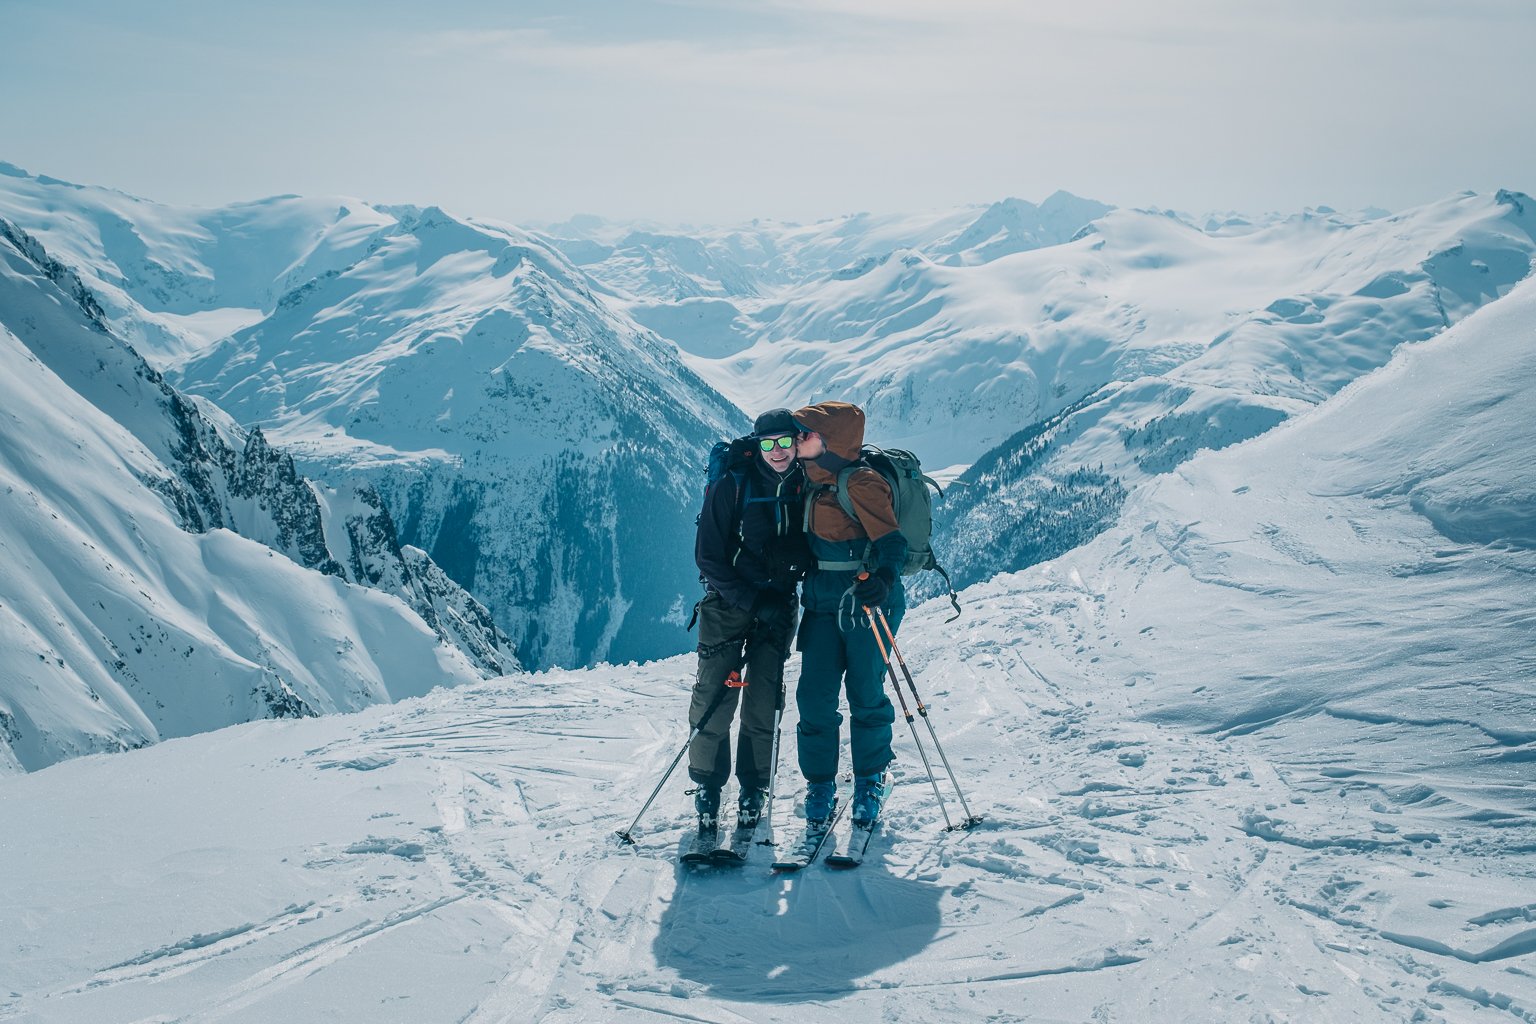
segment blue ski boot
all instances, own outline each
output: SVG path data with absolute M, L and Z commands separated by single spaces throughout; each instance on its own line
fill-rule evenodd
M 805 802 L 805 816 L 808 823 L 825 823 L 831 816 L 835 802 L 836 786 L 835 781 L 829 780 L 822 782 L 813 782 L 808 784 Z
M 851 808 L 853 822 L 856 827 L 869 828 L 877 821 L 888 791 L 887 775 L 883 771 L 872 775 L 860 776 L 855 779 L 854 793 Z

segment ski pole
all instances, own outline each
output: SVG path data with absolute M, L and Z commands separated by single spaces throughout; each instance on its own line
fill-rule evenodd
M 781 724 L 785 703 L 785 686 L 781 680 L 775 712 L 774 727 L 774 735 L 772 747 L 772 772 L 766 802 L 765 814 L 766 822 L 764 839 L 758 841 L 758 845 L 776 846 L 773 836 L 773 810 L 775 801 L 780 749 Z
M 901 705 L 902 712 L 912 734 L 913 739 L 929 777 L 937 801 L 946 822 L 946 831 L 953 831 L 955 828 L 948 814 L 946 805 L 936 781 L 936 777 L 923 744 L 915 727 L 914 719 L 908 707 L 896 676 L 896 672 L 869 607 L 865 605 L 863 609 L 874 636 L 893 689 Z
M 877 607 L 873 612 L 889 639 L 890 647 L 899 665 L 916 704 L 919 714 L 926 724 L 938 753 L 965 812 L 966 818 L 961 827 L 969 829 L 980 823 L 982 819 L 972 813 L 966 801 L 956 776 L 942 747 L 927 709 L 918 692 L 912 675 L 901 653 L 893 632 L 882 610 Z
M 632 831 L 651 805 L 695 739 L 701 732 L 730 689 L 746 685 L 740 679 L 737 669 L 731 671 L 731 676 L 738 680 L 733 687 L 729 678 L 713 700 L 698 723 L 692 729 L 687 740 L 672 761 L 667 770 L 631 824 L 629 828 L 615 833 L 624 845 L 637 845 L 632 835 Z

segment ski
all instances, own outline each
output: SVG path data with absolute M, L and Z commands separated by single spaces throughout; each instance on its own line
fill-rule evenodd
M 714 862 L 714 854 L 719 844 L 718 829 L 701 829 L 693 838 L 688 850 L 681 855 L 680 862 L 686 865 L 706 865 Z
M 842 851 L 830 853 L 825 860 L 826 867 L 834 869 L 850 869 L 862 864 L 874 833 L 879 826 L 884 803 L 889 797 L 889 780 L 882 783 L 884 790 L 880 800 L 874 806 L 874 816 L 868 820 L 853 819 L 851 830 Z
M 817 829 L 808 826 L 802 839 L 793 852 L 772 864 L 772 871 L 783 873 L 799 871 L 814 862 L 840 819 L 846 805 L 842 800 L 835 800 L 832 815 L 823 828 Z
M 872 822 L 865 824 L 854 823 L 842 853 L 830 853 L 825 859 L 825 863 L 828 868 L 845 869 L 856 867 L 862 863 L 878 822 Z
M 717 847 L 712 854 L 712 860 L 718 866 L 739 866 L 745 863 L 757 831 L 756 826 L 750 828 L 740 827 L 733 829 L 728 845 Z

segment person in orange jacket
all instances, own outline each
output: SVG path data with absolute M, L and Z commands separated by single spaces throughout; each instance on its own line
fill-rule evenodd
M 803 617 L 796 640 L 803 664 L 795 695 L 800 717 L 796 742 L 800 769 L 807 782 L 806 817 L 811 825 L 828 820 L 833 809 L 842 717 L 838 711 L 839 693 L 846 693 L 855 786 L 851 811 L 856 825 L 876 821 L 887 791 L 886 768 L 893 759 L 892 735 L 895 711 L 884 690 L 884 661 L 863 608 L 880 606 L 894 632 L 905 612 L 905 598 L 899 575 L 909 547 L 898 526 L 890 485 L 878 471 L 860 464 L 865 418 L 861 408 L 844 402 L 824 402 L 795 410 L 792 415 L 799 432 L 796 450 L 810 487 L 806 507 L 806 534 L 814 559 L 802 588 Z M 846 512 L 835 495 L 839 475 L 852 466 L 845 483 L 854 515 Z

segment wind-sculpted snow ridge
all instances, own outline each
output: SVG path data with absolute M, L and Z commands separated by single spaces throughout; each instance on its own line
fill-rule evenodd
M 8 507 L 0 543 L 8 560 L 0 642 L 8 669 L 0 689 L 0 766 L 38 768 L 68 756 L 139 745 L 259 717 L 305 715 L 357 706 L 518 669 L 512 646 L 478 605 L 419 553 L 404 555 L 376 495 L 321 492 L 295 472 L 292 458 L 181 395 L 108 329 L 92 291 L 30 236 L 0 219 L 0 314 L 7 393 L 0 443 Z
M 1319 757 L 1334 756 L 1346 736 L 1367 736 L 1398 758 L 1423 754 L 1393 740 L 1423 732 L 1455 737 L 1432 753 L 1447 769 L 1471 765 L 1527 778 L 1536 732 L 1531 726 L 1533 669 L 1529 597 L 1536 560 L 1536 365 L 1536 286 L 1529 281 L 1439 338 L 1400 350 L 1392 362 L 1317 409 L 1225 454 L 1194 459 L 1132 500 L 1123 517 L 1138 529 L 1112 531 L 1082 551 L 1084 561 L 1102 557 L 1116 581 L 1111 600 L 1124 618 L 1126 672 L 1148 691 L 1147 714 L 1221 734 L 1308 735 Z M 1227 677 L 1219 691 L 1189 685 L 1180 668 L 1215 659 Z M 1223 593 L 1220 617 L 1197 623 L 1185 611 L 1219 603 L 1201 595 Z

